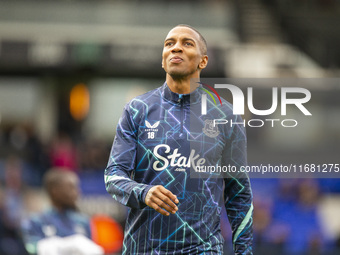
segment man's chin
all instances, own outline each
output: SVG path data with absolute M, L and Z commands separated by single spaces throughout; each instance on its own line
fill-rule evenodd
M 67 210 L 71 210 L 78 211 L 78 209 L 77 205 L 65 205 L 65 209 Z
M 176 80 L 178 79 L 182 79 L 187 77 L 188 76 L 190 75 L 186 72 L 180 71 L 175 70 L 177 71 L 172 71 L 168 72 L 168 73 L 172 78 Z

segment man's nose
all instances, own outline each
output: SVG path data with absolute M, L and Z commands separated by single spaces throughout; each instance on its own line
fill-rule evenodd
M 172 49 L 172 52 L 182 52 L 182 44 L 181 46 L 180 42 L 177 42 Z

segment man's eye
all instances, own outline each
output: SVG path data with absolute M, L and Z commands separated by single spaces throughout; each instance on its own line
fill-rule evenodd
M 166 46 L 170 46 L 174 44 L 172 42 L 168 42 L 164 45 Z
M 186 42 L 185 45 L 189 46 L 193 46 L 193 43 L 189 42 Z

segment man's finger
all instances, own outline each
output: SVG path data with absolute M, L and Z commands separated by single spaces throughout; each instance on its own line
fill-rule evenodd
M 178 208 L 174 202 L 174 201 L 178 203 L 178 200 L 176 196 L 170 191 L 160 185 L 156 186 L 152 187 L 148 192 L 145 199 L 145 203 L 150 207 L 154 209 L 158 212 L 162 214 L 168 216 L 170 212 L 171 213 L 175 214 L 178 209 Z
M 168 216 L 170 215 L 169 212 L 168 212 L 164 210 L 154 202 L 152 202 L 149 206 L 155 210 L 163 215 Z
M 154 197 L 153 196 L 152 201 L 155 203 L 160 207 L 170 213 L 176 213 L 177 209 L 177 208 L 175 205 L 176 208 L 169 206 L 165 201 L 160 199 L 156 197 Z
M 167 196 L 160 192 L 158 193 L 157 193 L 156 197 L 162 202 L 168 205 L 171 209 L 171 211 L 167 210 L 170 212 L 175 211 L 175 213 L 178 209 L 175 203 Z M 157 202 L 157 204 L 160 204 L 160 202 Z
M 170 198 L 170 199 L 176 203 L 180 203 L 179 202 L 176 195 L 175 195 L 169 190 L 162 186 L 160 186 L 160 191 L 165 195 Z

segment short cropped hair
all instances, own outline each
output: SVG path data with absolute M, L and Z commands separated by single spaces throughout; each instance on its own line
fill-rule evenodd
M 68 176 L 73 173 L 71 172 L 66 168 L 55 167 L 47 171 L 43 179 L 43 185 L 48 194 L 51 190 L 54 187 L 59 185 L 63 180 L 64 177 L 65 179 L 65 175 Z
M 192 30 L 198 34 L 199 36 L 200 42 L 201 42 L 200 46 L 201 52 L 204 54 L 202 55 L 207 55 L 207 43 L 204 37 L 203 36 L 198 30 L 191 26 L 186 24 L 180 24 L 176 26 L 173 28 L 180 27 L 186 27 Z

